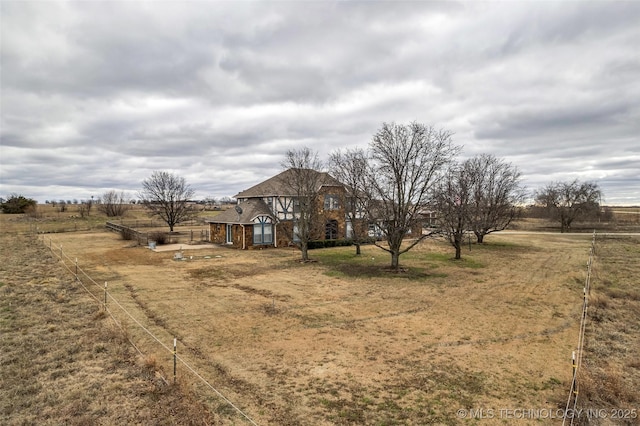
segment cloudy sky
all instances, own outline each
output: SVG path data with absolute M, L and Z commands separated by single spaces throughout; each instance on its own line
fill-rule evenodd
M 502 1 L 498 2 L 272 1 L 1 1 L 1 107 L 0 196 L 17 193 L 39 200 L 86 199 L 112 189 L 135 194 L 154 170 L 166 170 L 184 177 L 200 198 L 230 196 L 281 171 L 281 162 L 287 149 L 309 146 L 324 156 L 340 147 L 365 147 L 383 122 L 406 123 L 416 121 L 453 131 L 455 144 L 464 145 L 462 158 L 489 152 L 519 167 L 525 185 L 532 190 L 555 180 L 592 180 L 598 182 L 608 204 L 640 204 L 640 1 Z

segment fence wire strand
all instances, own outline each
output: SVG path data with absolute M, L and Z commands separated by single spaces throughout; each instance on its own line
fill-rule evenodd
M 573 369 L 573 375 L 565 409 L 563 419 L 563 426 L 567 424 L 567 420 L 570 420 L 570 426 L 577 420 L 575 415 L 568 416 L 569 409 L 573 415 L 577 412 L 577 405 L 579 392 L 578 385 L 578 374 L 582 364 L 584 349 L 585 336 L 588 308 L 588 301 L 590 293 L 590 285 L 593 261 L 595 253 L 596 233 L 594 229 L 587 265 L 585 284 L 583 291 L 583 301 L 580 325 L 577 348 L 572 357 Z
M 53 240 L 49 237 L 49 246 L 46 245 L 44 236 L 42 242 L 51 252 L 52 254 L 60 260 L 64 268 L 74 275 L 76 279 L 88 294 L 101 305 L 103 305 L 106 311 L 120 329 L 124 332 L 126 331 L 120 321 L 117 320 L 114 314 L 103 301 L 98 298 L 84 283 L 79 277 L 80 273 L 90 282 L 105 292 L 108 299 L 111 301 L 149 336 L 173 356 L 174 352 L 172 348 L 165 344 L 128 311 L 124 306 L 105 289 L 103 290 L 101 286 L 83 270 L 78 266 L 77 259 L 73 260 L 66 255 L 63 250 L 62 245 L 58 246 L 53 245 Z M 190 372 L 217 395 L 250 423 L 254 425 L 258 425 L 252 419 L 223 394 L 210 383 L 179 355 L 175 354 L 175 358 Z M 143 352 L 127 337 L 128 341 L 141 356 L 144 356 Z M 66 263 L 65 258 L 73 266 L 71 267 Z M 71 269 L 75 266 L 75 270 Z M 165 383 L 167 382 L 163 376 Z
M 62 266 L 75 276 L 77 281 L 81 286 L 94 300 L 100 304 L 104 304 L 84 283 L 78 276 L 78 272 L 86 277 L 89 281 L 96 285 L 98 285 L 95 281 L 80 268 L 77 266 L 77 262 L 72 261 L 68 256 L 66 256 L 60 246 L 60 256 L 57 255 L 57 247 L 55 252 L 51 246 L 49 248 L 53 255 L 60 259 Z M 121 323 L 109 309 L 105 307 L 106 312 L 109 314 L 113 322 L 124 332 L 126 331 Z M 127 337 L 127 340 L 140 356 L 144 356 L 143 352 L 139 349 L 131 339 Z M 63 257 L 67 258 L 71 262 L 75 264 L 75 271 L 72 271 L 65 261 Z M 44 243 L 44 237 L 43 239 L 43 245 Z M 166 381 L 163 376 L 163 380 Z

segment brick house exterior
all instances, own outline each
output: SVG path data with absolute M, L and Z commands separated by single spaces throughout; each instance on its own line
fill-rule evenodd
M 286 183 L 291 169 L 281 173 L 235 195 L 237 202 L 235 207 L 207 220 L 210 228 L 211 242 L 225 244 L 241 249 L 288 246 L 292 244 L 292 236 L 294 235 L 296 198 L 287 187 Z M 316 240 L 349 238 L 352 228 L 347 219 L 345 208 L 347 200 L 347 188 L 341 183 L 327 173 L 315 171 L 318 175 L 317 197 L 314 203 L 318 219 L 318 228 L 313 230 Z

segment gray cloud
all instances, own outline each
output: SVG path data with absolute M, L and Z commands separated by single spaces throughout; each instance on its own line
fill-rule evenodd
M 578 178 L 600 182 L 610 203 L 640 203 L 640 85 L 639 80 L 640 2 L 226 2 L 1 2 L 1 193 L 18 192 L 38 199 L 83 198 L 111 188 L 135 193 L 153 170 L 169 170 L 184 176 L 201 197 L 231 195 L 278 172 L 286 149 L 307 145 L 324 154 L 343 146 L 365 146 L 383 121 L 419 121 L 452 130 L 466 157 L 485 151 L 506 158 L 522 170 L 526 184 L 532 188 L 554 180 Z

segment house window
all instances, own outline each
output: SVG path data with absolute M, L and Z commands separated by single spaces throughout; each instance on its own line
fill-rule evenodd
M 257 245 L 262 244 L 273 244 L 273 229 L 270 217 L 264 216 L 260 216 L 255 219 L 253 227 L 253 243 Z
M 368 236 L 371 237 L 378 239 L 382 237 L 382 229 L 376 224 L 369 224 L 368 229 Z
M 340 209 L 340 199 L 338 195 L 328 194 L 326 194 L 324 198 L 324 210 L 327 211 L 332 210 L 336 210 Z
M 338 237 L 338 224 L 337 220 L 328 220 L 325 225 L 325 239 L 330 240 L 337 239 Z
M 233 231 L 232 233 L 233 228 L 231 224 L 227 224 L 226 227 L 226 243 L 228 244 L 232 244 L 233 242 Z

